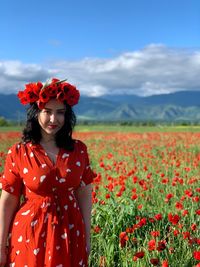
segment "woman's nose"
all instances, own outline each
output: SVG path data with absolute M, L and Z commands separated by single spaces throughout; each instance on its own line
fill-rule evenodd
M 55 122 L 56 120 L 56 116 L 53 112 L 50 117 L 50 122 Z

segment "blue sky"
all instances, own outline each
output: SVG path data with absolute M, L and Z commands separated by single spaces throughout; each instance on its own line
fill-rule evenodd
M 59 0 L 55 1 L 49 0 L 2 0 L 0 4 L 1 11 L 0 22 L 1 35 L 0 50 L 0 92 L 14 92 L 26 82 L 40 80 L 45 81 L 48 77 L 56 76 L 63 78 L 67 77 L 71 82 L 76 84 L 84 94 L 93 95 L 99 95 L 107 93 L 128 93 L 142 95 L 147 95 L 167 93 L 184 90 L 200 90 L 199 70 L 200 64 L 200 1 L 196 0 L 92 0 L 81 0 L 75 1 Z

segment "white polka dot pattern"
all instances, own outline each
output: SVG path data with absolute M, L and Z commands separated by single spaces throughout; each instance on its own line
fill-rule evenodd
M 75 197 L 75 191 L 80 187 L 85 186 L 91 182 L 95 175 L 90 168 L 89 163 L 86 146 L 81 142 L 76 140 L 75 145 L 75 150 L 69 152 L 61 148 L 54 164 L 40 145 L 28 144 L 23 143 L 14 145 L 8 152 L 5 166 L 5 170 L 0 180 L 0 188 L 16 195 L 23 193 L 26 201 L 17 212 L 13 222 L 13 226 L 12 231 L 9 235 L 9 245 L 13 248 L 7 265 L 12 267 L 17 266 L 27 267 L 31 266 L 44 267 L 42 266 L 51 267 L 88 266 L 87 259 L 85 232 L 85 226 L 78 203 Z M 60 255 L 65 255 L 65 257 L 60 257 Z

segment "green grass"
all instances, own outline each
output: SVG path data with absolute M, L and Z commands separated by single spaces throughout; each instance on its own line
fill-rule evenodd
M 23 128 L 22 126 L 2 126 L 4 127 L 0 126 L 0 132 L 21 132 Z
M 86 132 L 100 131 L 101 132 L 136 132 L 140 133 L 147 132 L 200 132 L 200 126 L 164 126 L 160 125 L 156 126 L 131 126 L 125 125 L 127 126 L 117 125 L 77 125 L 75 129 L 75 131 Z
M 75 127 L 75 131 L 80 132 L 93 132 L 97 131 L 98 132 L 136 132 L 140 133 L 147 132 L 200 132 L 200 126 L 171 126 L 167 125 L 165 126 L 161 125 L 153 126 L 137 126 L 121 125 L 117 125 L 97 124 L 95 125 L 78 125 Z M 0 132 L 21 132 L 23 128 L 22 126 L 10 126 L 6 127 L 0 127 Z

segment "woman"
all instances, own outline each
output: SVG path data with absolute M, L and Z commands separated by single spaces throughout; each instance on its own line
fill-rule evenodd
M 40 82 L 27 84 L 25 90 L 17 93 L 22 104 L 30 104 L 27 114 L 27 123 L 23 132 L 22 141 L 12 146 L 8 153 L 5 165 L 4 174 L 1 179 L 2 189 L 0 204 L 0 266 L 19 267 L 67 267 L 88 266 L 88 257 L 90 250 L 90 229 L 91 203 L 91 183 L 95 175 L 90 167 L 86 146 L 80 141 L 72 139 L 72 132 L 76 119 L 71 107 L 79 102 L 79 92 L 75 87 L 64 80 L 53 79 L 50 83 L 44 85 Z M 20 201 L 22 195 L 24 200 Z

